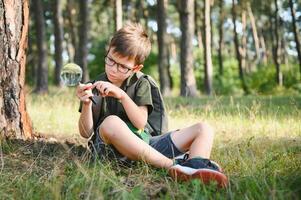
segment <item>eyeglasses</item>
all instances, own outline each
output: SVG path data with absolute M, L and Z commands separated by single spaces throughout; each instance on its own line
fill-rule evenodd
M 122 73 L 125 74 L 129 72 L 129 71 L 133 69 L 130 68 L 125 66 L 125 65 L 118 63 L 114 60 L 111 58 L 107 56 L 105 56 L 105 62 L 108 66 L 113 67 L 115 65 L 117 66 L 117 70 Z

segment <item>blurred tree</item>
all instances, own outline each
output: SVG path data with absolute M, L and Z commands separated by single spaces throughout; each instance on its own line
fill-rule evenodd
M 211 50 L 211 36 L 212 32 L 211 31 L 210 14 L 211 0 L 205 0 L 204 13 L 204 19 L 205 37 L 205 41 L 204 56 L 205 64 L 204 68 L 205 73 L 205 77 L 204 81 L 205 89 L 207 95 L 211 95 L 212 93 L 212 80 L 213 72 Z
M 60 78 L 60 74 L 63 63 L 62 55 L 63 51 L 63 28 L 62 9 L 62 1 L 58 0 L 54 0 L 53 3 L 53 13 L 54 11 L 53 17 L 54 29 L 55 49 L 55 68 L 54 79 L 55 85 L 60 86 L 62 86 L 62 82 Z
M 198 48 L 202 50 L 203 48 L 203 40 L 202 29 L 203 31 L 202 22 L 204 21 L 202 17 L 202 13 L 201 4 L 200 6 L 201 1 L 195 1 L 195 11 L 194 9 L 195 15 L 195 34 L 197 37 L 198 44 Z
M 170 87 L 171 89 L 170 82 L 169 78 L 170 79 L 168 71 L 169 71 L 169 63 L 168 58 L 169 60 L 168 51 L 168 39 L 166 29 L 167 28 L 166 23 L 166 7 L 168 3 L 168 0 L 158 0 L 157 3 L 157 19 L 158 29 L 157 33 L 158 43 L 158 50 L 159 55 L 158 62 L 159 75 L 160 83 L 160 87 L 162 94 L 162 95 L 166 96 L 170 95 Z
M 218 30 L 219 34 L 218 49 L 218 56 L 219 70 L 219 74 L 222 75 L 223 75 L 224 70 L 223 63 L 223 55 L 222 51 L 224 46 L 224 33 L 223 28 L 225 17 L 224 4 L 224 0 L 218 0 L 219 12 L 219 19 Z
M 278 4 L 277 0 L 274 0 L 275 9 L 274 14 L 274 32 L 275 38 L 274 49 L 274 53 L 273 55 L 276 68 L 276 80 L 279 86 L 282 86 L 283 84 L 282 74 L 280 66 L 280 41 L 281 43 L 279 36 L 279 27 L 278 29 L 279 23 L 279 11 Z
M 253 39 L 255 47 L 256 56 L 256 60 L 259 61 L 260 61 L 261 56 L 260 55 L 260 49 L 258 36 L 257 31 L 256 21 L 254 16 L 252 10 L 250 2 L 247 2 L 247 11 L 250 19 L 252 30 Z
M 69 59 L 69 62 L 74 62 L 75 60 L 76 49 L 78 45 L 78 40 L 76 28 L 77 27 L 77 23 L 76 16 L 78 13 L 76 6 L 77 6 L 76 2 L 73 1 L 75 0 L 67 0 L 66 6 L 66 10 L 65 14 L 66 16 L 64 19 L 64 23 L 65 31 L 64 37 L 67 44 L 66 45 L 68 55 Z
M 192 42 L 194 35 L 194 0 L 189 0 L 185 1 L 179 0 L 177 2 L 177 6 L 180 16 L 180 27 L 182 35 L 181 36 L 180 52 L 181 74 L 181 96 L 197 96 L 196 80 L 195 80 L 193 64 L 193 46 Z
M 76 63 L 81 67 L 83 71 L 83 75 L 82 80 L 83 82 L 87 82 L 89 79 L 88 66 L 88 62 L 87 58 L 88 54 L 88 47 L 89 27 L 90 21 L 89 10 L 90 0 L 80 0 L 79 3 L 79 18 L 80 24 L 78 30 L 79 39 L 78 46 L 76 50 Z
M 295 11 L 296 13 L 294 6 L 293 0 L 289 0 L 289 5 L 291 12 L 292 20 L 292 24 L 294 36 L 298 58 L 299 63 L 300 75 L 301 73 L 301 54 L 299 34 L 296 21 L 296 16 Z
M 45 21 L 43 8 L 42 1 L 40 0 L 33 0 L 34 17 L 37 37 L 37 42 L 38 60 L 37 79 L 37 83 L 35 91 L 37 93 L 48 93 L 48 73 L 47 52 L 47 47 L 46 38 Z
M 114 0 L 114 15 L 115 27 L 115 31 L 119 30 L 122 26 L 122 0 Z
M 0 18 L 4 20 L 0 20 L 0 40 L 2 41 L 0 44 L 0 116 L 0 136 L 15 138 L 32 138 L 33 136 L 31 121 L 26 110 L 25 96 L 24 91 L 25 72 L 26 56 L 25 52 L 27 45 L 28 29 L 29 19 L 28 21 L 29 11 L 28 0 L 19 0 L 13 1 L 5 0 L 0 2 Z
M 237 15 L 236 10 L 237 10 L 237 6 L 235 2 L 235 0 L 232 0 L 232 16 L 234 28 L 233 27 L 234 33 L 234 41 L 236 56 L 237 62 L 238 60 L 239 70 L 239 76 L 241 80 L 242 89 L 243 89 L 245 94 L 248 94 L 249 92 L 245 79 L 243 65 L 244 64 L 242 60 L 243 60 L 242 57 L 239 42 L 238 36 L 236 28 L 236 19 Z

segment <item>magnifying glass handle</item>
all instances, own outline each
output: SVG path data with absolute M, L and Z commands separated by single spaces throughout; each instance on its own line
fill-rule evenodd
M 92 98 L 94 97 L 89 97 L 89 99 L 94 103 L 92 104 L 96 105 L 96 101 Z

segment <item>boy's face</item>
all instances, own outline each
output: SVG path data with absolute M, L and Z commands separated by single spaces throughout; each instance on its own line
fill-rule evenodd
M 113 51 L 115 47 L 111 47 L 106 57 L 105 58 L 105 71 L 108 78 L 113 84 L 120 86 L 123 82 L 125 80 L 131 75 L 136 72 L 140 70 L 143 66 L 144 65 L 135 65 L 135 60 L 127 57 L 123 57 L 119 54 Z

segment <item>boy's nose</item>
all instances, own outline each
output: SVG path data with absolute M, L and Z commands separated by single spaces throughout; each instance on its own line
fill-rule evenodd
M 111 68 L 114 73 L 115 73 L 119 70 L 117 68 L 119 67 L 116 65 L 119 65 L 115 63 Z

